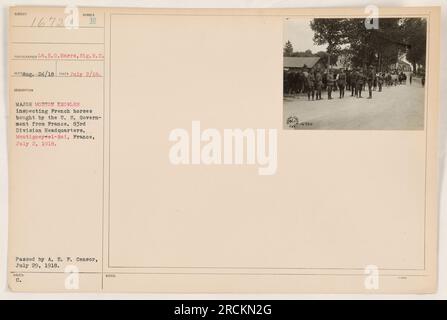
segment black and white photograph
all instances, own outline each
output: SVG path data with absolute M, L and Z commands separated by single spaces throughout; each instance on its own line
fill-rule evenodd
M 311 130 L 315 129 L 330 130 L 424 130 L 425 107 L 427 23 L 425 18 L 411 17 L 395 17 L 370 19 L 358 18 L 287 18 L 284 23 L 283 52 L 283 128 L 293 130 Z

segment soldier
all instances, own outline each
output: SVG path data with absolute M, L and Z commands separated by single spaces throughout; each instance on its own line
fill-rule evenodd
M 315 92 L 315 80 L 314 76 L 312 72 L 309 72 L 306 78 L 306 83 L 308 99 L 309 101 L 312 96 L 312 100 L 314 100 Z
M 322 75 L 319 69 L 317 69 L 317 71 L 315 73 L 315 84 L 316 96 L 316 100 L 321 100 L 321 96 L 322 86 L 323 85 L 322 80 Z
M 382 88 L 384 80 L 384 74 L 382 73 L 378 73 L 377 77 L 377 81 L 379 90 L 377 91 L 382 92 Z
M 391 86 L 392 84 L 392 77 L 390 72 L 388 72 L 386 76 L 386 80 L 387 86 Z
M 369 70 L 367 73 L 367 78 L 368 88 L 369 94 L 368 99 L 371 99 L 372 97 L 372 89 L 374 82 L 375 78 L 375 74 L 374 69 L 372 65 L 369 66 Z
M 351 96 L 357 96 L 357 90 L 356 86 L 357 80 L 357 76 L 358 74 L 356 70 L 352 70 L 351 73 L 350 81 L 351 91 Z
M 356 94 L 357 98 L 362 98 L 362 91 L 364 83 L 364 76 L 363 71 L 362 73 L 360 66 L 357 70 L 356 77 Z
M 331 69 L 329 69 L 327 75 L 327 86 L 328 100 L 331 100 L 332 98 L 332 92 L 334 85 L 335 81 L 333 73 Z
M 338 84 L 339 92 L 339 97 L 340 99 L 344 97 L 345 88 L 346 84 L 346 79 L 347 77 L 345 71 L 344 73 L 344 69 L 341 69 L 341 71 L 338 75 L 337 84 Z
M 303 73 L 301 69 L 298 73 L 298 93 L 302 93 L 304 89 L 303 87 L 304 87 L 303 83 L 304 79 Z
M 307 81 L 309 74 L 308 69 L 305 65 L 303 68 L 302 76 L 303 84 L 303 92 L 306 93 L 308 92 L 308 79 Z

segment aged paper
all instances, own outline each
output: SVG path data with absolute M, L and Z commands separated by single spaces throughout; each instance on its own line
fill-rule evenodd
M 10 185 L 9 286 L 14 291 L 192 292 L 233 293 L 353 292 L 428 293 L 437 290 L 437 127 L 439 104 L 439 8 L 379 8 L 378 32 L 363 32 L 389 44 L 389 50 L 372 57 L 363 46 L 353 58 L 353 42 L 326 47 L 337 56 L 337 64 L 326 56 L 301 57 L 302 47 L 309 31 L 323 33 L 325 26 L 351 25 L 361 28 L 367 15 L 362 8 L 323 9 L 193 10 L 38 7 L 11 7 L 9 23 L 9 143 Z M 426 29 L 426 48 L 412 61 L 408 52 L 416 46 L 392 44 L 398 38 L 381 28 L 422 26 Z M 369 67 L 364 61 L 378 61 Z

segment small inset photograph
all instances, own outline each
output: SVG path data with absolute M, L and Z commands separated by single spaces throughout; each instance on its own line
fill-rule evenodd
M 424 130 L 427 25 L 426 18 L 403 17 L 370 19 L 356 18 L 291 18 L 284 21 L 283 58 L 283 128 L 293 130 L 420 130 Z

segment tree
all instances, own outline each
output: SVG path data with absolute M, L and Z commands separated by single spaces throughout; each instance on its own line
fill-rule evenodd
M 312 53 L 312 51 L 308 49 L 309 50 L 303 51 L 298 51 L 293 53 L 292 56 L 295 57 L 315 57 L 316 55 Z
M 397 62 L 400 55 L 406 53 L 407 59 L 411 61 L 413 65 L 425 63 L 425 50 L 426 24 L 424 19 L 416 18 L 381 18 L 379 29 L 367 29 L 364 23 L 364 19 L 355 18 L 353 19 L 314 19 L 310 25 L 314 33 L 314 42 L 319 45 L 328 44 L 327 51 L 329 55 L 329 61 L 332 65 L 332 56 L 336 56 L 342 53 L 351 59 L 350 64 L 355 67 L 358 66 L 363 67 L 367 65 L 374 65 L 379 70 L 388 68 Z
M 403 22 L 403 28 L 405 36 L 405 40 L 408 44 L 408 48 L 406 53 L 406 57 L 408 61 L 412 63 L 414 72 L 416 70 L 416 66 L 421 65 L 425 68 L 426 52 L 426 31 L 427 29 L 426 20 L 421 18 L 406 18 Z
M 319 51 L 314 55 L 320 57 L 320 62 L 324 64 L 326 66 L 332 66 L 337 64 L 338 59 L 338 55 L 328 53 L 323 51 Z
M 293 54 L 293 47 L 292 43 L 288 40 L 285 45 L 283 51 L 283 56 L 287 57 L 291 57 Z
M 342 44 L 344 44 L 346 40 L 343 32 L 344 30 L 343 26 L 345 22 L 345 19 L 314 19 L 310 24 L 312 30 L 315 31 L 314 37 L 313 39 L 316 44 L 321 45 L 327 44 L 327 53 L 328 65 L 332 65 L 331 57 L 339 53 L 341 49 Z

